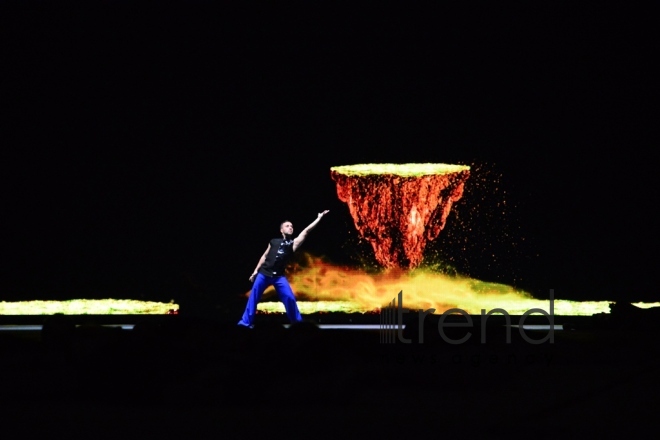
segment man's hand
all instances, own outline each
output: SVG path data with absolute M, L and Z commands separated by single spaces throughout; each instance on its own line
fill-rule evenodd
M 249 277 L 249 281 L 252 282 L 254 282 L 255 277 L 256 279 L 257 273 L 256 271 L 255 273 L 254 273 Z
M 325 214 L 326 215 L 330 210 L 326 210 L 318 214 L 317 218 L 309 225 L 304 229 L 301 232 L 294 240 L 292 249 L 294 253 L 303 242 L 306 238 L 308 232 L 315 228 Z

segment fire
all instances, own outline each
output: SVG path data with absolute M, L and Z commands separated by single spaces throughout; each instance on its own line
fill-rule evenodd
M 497 303 L 499 308 L 506 303 L 518 302 L 522 299 L 531 299 L 530 295 L 505 285 L 485 282 L 466 277 L 452 276 L 421 268 L 407 271 L 397 268 L 391 268 L 375 274 L 369 274 L 360 269 L 335 266 L 316 257 L 307 256 L 309 262 L 291 275 L 291 286 L 301 300 L 316 301 L 350 301 L 359 304 L 363 310 L 377 310 L 391 301 L 400 291 L 404 292 L 404 307 L 414 309 L 424 309 L 435 308 L 438 312 L 460 306 L 474 310 L 482 305 Z
M 449 275 L 438 269 L 422 267 L 422 258 L 427 243 L 435 239 L 444 228 L 453 205 L 462 198 L 465 182 L 470 176 L 470 166 L 439 164 L 364 164 L 331 168 L 331 177 L 336 182 L 338 198 L 347 204 L 356 227 L 362 238 L 371 244 L 376 259 L 382 267 L 376 274 L 359 268 L 334 265 L 320 258 L 303 253 L 305 260 L 287 274 L 302 314 L 329 311 L 358 312 L 363 313 L 378 312 L 402 292 L 402 306 L 407 309 L 427 311 L 434 308 L 433 313 L 441 314 L 450 309 L 460 309 L 475 316 L 499 308 L 511 315 L 522 315 L 533 309 L 540 309 L 550 313 L 550 301 L 533 298 L 530 294 L 505 284 L 483 281 L 460 275 Z M 554 314 L 569 316 L 592 315 L 596 313 L 609 313 L 610 302 L 604 301 L 582 302 L 554 299 L 553 303 Z M 264 300 L 259 303 L 258 310 L 269 312 L 284 312 L 271 286 L 264 293 Z M 498 189 L 489 183 L 489 191 Z M 471 188 L 480 186 L 478 179 Z
M 304 254 L 304 261 L 287 276 L 297 298 L 302 313 L 340 310 L 346 312 L 368 313 L 378 311 L 397 296 L 399 292 L 403 292 L 403 307 L 413 310 L 427 310 L 433 308 L 436 315 L 453 308 L 459 308 L 470 314 L 479 315 L 483 308 L 487 312 L 497 308 L 504 309 L 511 315 L 521 315 L 532 308 L 540 308 L 549 313 L 549 301 L 535 299 L 528 293 L 504 284 L 483 281 L 464 276 L 451 276 L 430 269 L 422 268 L 405 271 L 399 268 L 386 269 L 374 275 L 361 269 L 334 265 L 319 257 Z M 583 302 L 555 300 L 554 311 L 556 315 L 586 315 L 609 312 L 609 301 Z M 264 302 L 259 303 L 259 311 L 283 312 L 283 305 L 278 302 L 273 288 L 269 287 L 264 293 Z M 244 296 L 249 296 L 249 290 Z
M 469 176 L 470 166 L 439 164 L 362 164 L 355 165 L 331 167 L 331 176 L 337 185 L 338 198 L 347 204 L 355 225 L 361 236 L 370 243 L 374 251 L 376 260 L 385 268 L 416 268 L 421 263 L 427 242 L 435 239 L 443 229 L 453 204 L 463 196 L 464 183 Z
M 43 301 L 39 300 L 11 302 L 0 301 L 0 315 L 51 315 L 60 313 L 67 315 L 124 315 L 147 314 L 177 314 L 180 306 L 175 304 L 173 299 L 171 303 L 162 303 L 147 301 L 120 299 L 102 299 L 98 300 L 80 299 L 62 301 Z

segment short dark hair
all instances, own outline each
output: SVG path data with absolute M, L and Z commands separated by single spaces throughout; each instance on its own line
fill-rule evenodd
M 285 220 L 281 222 L 280 225 L 279 229 L 281 230 L 283 226 L 284 223 L 290 222 L 289 220 Z

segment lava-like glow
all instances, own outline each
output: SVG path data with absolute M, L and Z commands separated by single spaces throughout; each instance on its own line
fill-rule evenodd
M 347 204 L 356 227 L 361 236 L 371 244 L 377 261 L 385 268 L 414 268 L 420 265 L 427 242 L 435 240 L 444 227 L 453 204 L 461 198 L 463 193 L 464 183 L 470 175 L 470 166 L 442 164 L 413 164 L 363 164 L 331 167 L 331 177 L 336 182 L 338 198 Z
M 656 307 L 660 307 L 660 303 L 656 302 L 657 303 L 643 303 L 639 302 L 641 303 L 632 303 L 633 306 L 645 309 Z
M 611 303 L 606 301 L 596 301 L 582 302 L 566 300 L 554 300 L 554 316 L 590 316 L 601 313 L 610 314 L 609 307 Z M 326 302 L 298 301 L 298 306 L 301 314 L 340 312 L 345 313 L 369 313 L 362 305 L 356 302 L 346 301 Z M 533 308 L 537 308 L 545 311 L 549 314 L 549 302 L 536 300 L 528 303 L 528 308 L 513 304 L 505 309 L 510 316 L 519 316 Z M 258 304 L 258 311 L 263 313 L 284 314 L 285 310 L 282 302 L 262 302 Z M 644 306 L 636 305 L 643 308 L 658 307 L 660 303 L 647 304 L 643 302 Z M 480 315 L 482 311 L 471 311 L 458 307 L 472 315 Z M 492 308 L 485 308 L 485 314 L 494 309 Z M 434 314 L 438 315 L 444 312 L 436 310 Z
M 351 176 L 388 175 L 396 175 L 400 177 L 414 177 L 449 174 L 469 170 L 470 166 L 433 163 L 384 164 L 361 164 L 331 167 L 331 170 L 344 175 Z
M 331 177 L 336 183 L 338 198 L 346 203 L 360 237 L 370 243 L 381 270 L 375 273 L 358 268 L 333 265 L 320 258 L 305 255 L 306 261 L 295 267 L 287 274 L 302 314 L 320 312 L 377 313 L 402 294 L 402 307 L 409 310 L 431 311 L 435 314 L 441 314 L 450 309 L 459 309 L 474 316 L 500 309 L 511 315 L 523 315 L 535 309 L 561 316 L 587 316 L 610 313 L 610 301 L 574 301 L 559 299 L 538 299 L 526 292 L 509 285 L 479 280 L 455 273 L 450 264 L 441 264 L 432 269 L 427 261 L 421 264 L 426 245 L 437 237 L 444 227 L 453 204 L 462 198 L 466 181 L 470 176 L 470 167 L 461 165 L 435 164 L 362 164 L 331 167 Z M 457 223 L 462 233 L 473 233 L 475 219 L 482 222 L 498 221 L 506 227 L 507 200 L 499 196 L 486 214 L 473 212 L 478 209 L 473 196 L 467 217 Z M 483 197 L 488 197 L 500 191 L 498 180 L 488 178 L 475 170 L 474 184 L 468 186 L 467 195 L 476 187 Z M 271 286 L 258 306 L 259 311 L 269 313 L 283 313 L 284 309 Z M 512 253 L 520 242 L 506 232 L 506 228 L 497 228 L 502 234 L 491 239 L 489 243 L 506 241 Z M 466 251 L 468 237 L 461 237 L 459 244 L 461 251 Z M 635 303 L 640 308 L 658 307 L 657 304 Z M 498 258 L 493 252 L 492 262 Z
M 521 315 L 535 307 L 550 313 L 550 300 L 534 299 L 530 294 L 508 285 L 483 281 L 463 276 L 451 276 L 424 268 L 407 271 L 395 268 L 376 274 L 370 274 L 360 269 L 336 266 L 319 258 L 305 254 L 307 261 L 288 276 L 302 313 L 341 311 L 348 313 L 365 313 L 377 311 L 392 301 L 402 291 L 403 307 L 414 310 L 434 309 L 436 315 L 452 308 L 459 308 L 470 314 L 481 314 L 482 308 L 487 312 L 497 308 L 504 309 L 511 315 Z M 589 301 L 585 302 L 554 299 L 554 314 L 562 316 L 588 316 L 597 313 L 610 313 L 609 301 Z M 284 312 L 283 305 L 278 302 L 274 289 L 270 286 L 264 293 L 264 300 L 258 304 L 258 310 L 268 312 Z M 244 296 L 249 296 L 249 290 Z
M 314 313 L 368 313 L 360 303 L 349 301 L 297 301 L 298 307 L 301 314 L 306 315 Z M 283 303 L 279 302 L 269 302 L 260 302 L 257 307 L 259 312 L 279 314 L 280 313 L 285 313 L 285 309 Z M 372 312 L 377 313 L 377 311 L 373 311 Z
M 54 314 L 77 315 L 122 315 L 145 314 L 166 314 L 171 310 L 179 311 L 179 306 L 174 303 L 165 303 L 131 300 L 123 300 L 111 299 L 97 300 L 77 299 L 66 301 L 34 301 L 0 302 L 0 315 L 50 315 Z

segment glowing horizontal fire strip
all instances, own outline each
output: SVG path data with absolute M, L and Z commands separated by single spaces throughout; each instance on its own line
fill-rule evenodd
M 610 301 L 587 301 L 583 302 L 564 300 L 554 300 L 554 315 L 559 316 L 589 316 L 600 313 L 610 314 Z M 373 309 L 368 309 L 356 302 L 344 301 L 320 301 L 316 302 L 298 301 L 298 306 L 302 314 L 308 314 L 318 312 L 364 313 L 378 311 Z M 495 303 L 485 304 L 483 308 L 488 312 L 496 308 L 501 308 L 507 311 L 512 316 L 521 315 L 533 308 L 539 308 L 549 313 L 549 300 L 524 300 L 512 301 L 506 304 L 499 304 Z M 284 305 L 279 302 L 263 302 L 258 304 L 258 311 L 269 313 L 285 313 Z M 455 307 L 461 309 L 472 315 L 481 315 L 481 309 L 475 309 L 474 306 L 463 307 L 459 304 Z M 644 308 L 659 307 L 660 303 L 635 303 L 634 306 Z M 446 310 L 436 310 L 434 314 L 441 314 Z
M 496 309 L 503 309 L 510 315 L 522 315 L 532 309 L 540 309 L 550 313 L 550 299 L 536 299 L 530 294 L 508 285 L 480 280 L 462 276 L 450 276 L 431 268 L 420 268 L 409 271 L 388 270 L 373 274 L 357 268 L 339 266 L 304 253 L 300 265 L 293 270 L 289 277 L 292 288 L 298 298 L 298 306 L 303 314 L 322 312 L 365 313 L 378 311 L 397 297 L 398 292 L 402 292 L 403 307 L 412 310 L 424 310 L 435 309 L 434 314 L 441 314 L 452 308 L 458 308 L 472 315 L 480 315 L 482 308 L 487 312 Z M 578 301 L 556 298 L 553 303 L 554 314 L 558 316 L 589 316 L 602 313 L 609 314 L 612 301 Z M 268 313 L 283 313 L 284 309 L 271 285 L 265 292 L 257 310 Z M 645 303 L 639 302 L 632 305 L 642 308 L 660 307 L 660 303 Z M 251 294 L 247 290 L 245 298 Z
M 441 175 L 461 171 L 470 170 L 470 166 L 435 163 L 409 163 L 407 164 L 363 164 L 339 166 L 331 167 L 331 170 L 344 175 L 351 176 L 382 174 L 390 174 L 405 177 L 409 177 L 429 175 Z
M 20 331 L 41 331 L 44 327 L 41 325 L 0 325 L 0 331 L 13 331 L 11 332 Z M 102 327 L 116 328 L 120 328 L 123 330 L 133 330 L 135 324 L 117 324 L 113 325 L 105 325 Z M 79 325 L 75 327 L 80 327 Z
M 110 315 L 155 314 L 166 314 L 171 310 L 179 311 L 179 306 L 173 302 L 169 303 L 150 302 L 146 301 L 107 299 L 99 300 L 77 299 L 66 301 L 34 301 L 0 302 L 0 315 L 49 315 L 54 314 L 77 315 Z
M 338 312 L 349 313 L 364 313 L 376 310 L 365 310 L 359 303 L 348 301 L 298 301 L 297 303 L 301 314 L 324 313 L 334 313 Z M 285 311 L 283 303 L 279 302 L 260 302 L 257 307 L 257 310 L 266 313 L 284 313 Z

